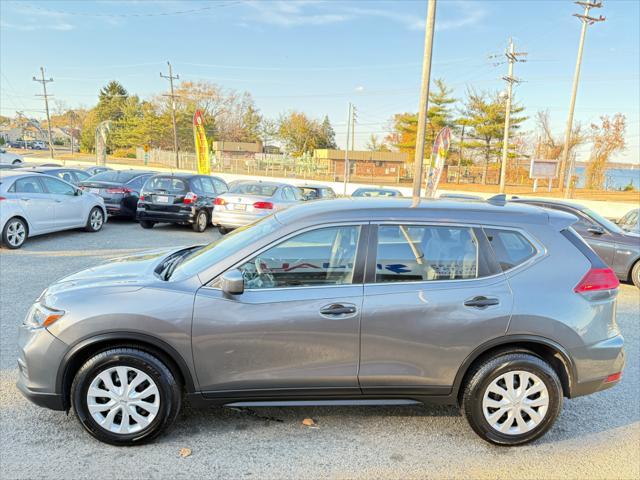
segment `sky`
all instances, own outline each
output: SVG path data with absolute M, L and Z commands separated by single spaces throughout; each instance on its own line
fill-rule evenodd
M 262 114 L 272 118 L 287 110 L 299 110 L 319 119 L 328 115 L 336 131 L 338 144 L 344 146 L 349 101 L 357 108 L 356 148 L 364 148 L 371 133 L 383 138 L 393 113 L 418 111 L 427 1 L 339 1 L 335 0 L 273 1 L 235 0 L 205 1 L 82 1 L 0 1 L 0 5 L 0 114 L 12 117 L 17 109 L 34 118 L 45 117 L 40 84 L 31 80 L 44 65 L 54 101 L 70 107 L 94 106 L 99 89 L 112 79 L 120 81 L 129 92 L 147 98 L 165 91 L 169 85 L 158 73 L 167 73 L 167 60 L 183 80 L 208 80 L 230 89 L 251 92 Z M 583 11 L 570 0 L 438 0 L 431 79 L 442 78 L 454 91 L 455 98 L 464 99 L 467 89 L 504 91 L 507 66 L 503 55 L 511 36 L 518 52 L 527 52 L 527 62 L 515 64 L 514 74 L 523 81 L 514 88 L 515 99 L 530 117 L 523 129 L 533 131 L 536 111 L 548 109 L 557 135 L 564 133 L 580 34 L 580 21 L 572 15 Z M 607 20 L 588 27 L 574 119 L 587 125 L 605 114 L 624 113 L 627 118 L 627 149 L 612 160 L 638 163 L 640 158 L 640 0 L 603 0 L 603 7 L 591 11 Z M 586 144 L 579 149 L 579 159 L 587 159 L 589 148 Z

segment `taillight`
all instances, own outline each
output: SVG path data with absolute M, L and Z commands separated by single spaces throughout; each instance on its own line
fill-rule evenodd
M 619 281 L 611 268 L 591 268 L 573 290 L 577 293 L 585 293 L 594 291 L 615 289 L 619 287 Z
M 185 196 L 183 202 L 185 204 L 190 204 L 195 203 L 198 197 L 197 194 L 196 194 L 192 192 L 188 192 Z
M 620 380 L 622 376 L 622 372 L 618 372 L 608 376 L 605 380 L 605 383 L 609 383 L 616 382 Z
M 273 209 L 273 203 L 269 202 L 261 201 L 253 203 L 253 208 L 256 209 Z
M 142 193 L 139 197 L 139 201 L 145 201 L 145 197 Z
M 222 198 L 221 197 L 217 197 L 216 199 L 215 197 L 214 205 L 219 205 L 223 206 L 226 205 L 227 202 Z
M 118 194 L 128 194 L 132 193 L 132 189 L 125 187 L 115 187 L 117 188 L 112 188 L 106 189 L 107 193 Z
M 4 197 L 0 196 L 0 201 L 6 200 L 6 197 Z

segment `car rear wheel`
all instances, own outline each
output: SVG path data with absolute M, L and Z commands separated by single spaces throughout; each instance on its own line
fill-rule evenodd
M 638 288 L 640 288 L 640 260 L 638 260 L 634 265 L 631 272 L 631 279 L 634 285 Z
M 201 233 L 205 231 L 207 227 L 208 223 L 208 216 L 205 210 L 200 210 L 197 214 L 193 224 L 192 223 L 192 228 L 195 232 L 199 232 Z
M 154 356 L 146 352 L 132 348 L 115 348 L 97 354 L 86 362 L 77 373 L 72 384 L 71 395 L 74 410 L 78 419 L 86 430 L 98 440 L 115 445 L 131 445 L 145 443 L 156 437 L 171 425 L 179 412 L 181 404 L 181 390 L 170 370 Z
M 18 249 L 23 245 L 27 238 L 28 230 L 26 222 L 19 218 L 15 217 L 12 218 L 6 223 L 2 233 L 2 242 L 8 249 Z
M 474 431 L 481 437 L 491 443 L 508 446 L 524 444 L 537 439 L 549 430 L 557 418 L 562 406 L 562 387 L 557 374 L 549 364 L 540 358 L 530 353 L 513 352 L 500 354 L 481 363 L 473 372 L 465 387 L 462 404 L 464 414 Z
M 219 225 L 218 230 L 221 235 L 223 235 L 227 234 L 230 230 L 227 228 L 220 226 Z
M 140 222 L 139 222 L 143 229 L 150 229 L 154 227 L 155 223 L 156 222 L 145 220 L 140 220 Z
M 99 207 L 95 207 L 90 211 L 85 228 L 85 231 L 92 232 L 97 232 L 101 230 L 104 224 L 104 219 L 105 215 L 103 210 Z

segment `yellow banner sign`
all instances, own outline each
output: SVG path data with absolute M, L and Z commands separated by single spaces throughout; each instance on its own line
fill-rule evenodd
M 198 174 L 210 175 L 210 165 L 208 144 L 204 127 L 204 119 L 203 114 L 200 110 L 196 110 L 193 121 L 195 147 L 197 159 Z

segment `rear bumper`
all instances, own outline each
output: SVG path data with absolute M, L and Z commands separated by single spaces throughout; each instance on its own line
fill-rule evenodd
M 136 213 L 135 209 L 130 208 L 125 205 L 124 202 L 116 203 L 105 203 L 105 207 L 107 211 L 108 215 L 116 216 L 120 216 L 135 217 Z
M 194 223 L 196 211 L 193 209 L 177 212 L 168 212 L 149 210 L 142 208 L 138 208 L 136 214 L 136 219 L 156 222 L 175 223 L 187 223 L 191 224 Z
M 621 378 L 613 381 L 606 381 L 609 376 L 623 371 L 625 363 L 624 340 L 620 334 L 616 336 L 576 350 L 571 352 L 575 362 L 577 373 L 577 380 L 572 387 L 571 392 L 572 398 L 589 394 L 608 389 L 620 382 Z
M 269 215 L 273 211 L 269 211 L 264 213 L 238 213 L 231 211 L 218 211 L 214 210 L 212 214 L 212 218 L 211 222 L 214 226 L 218 226 L 226 228 L 236 228 L 244 226 L 254 222 Z

